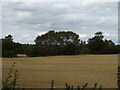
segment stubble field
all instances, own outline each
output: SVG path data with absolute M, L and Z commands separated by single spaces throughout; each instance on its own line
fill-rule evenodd
M 11 66 L 12 63 L 14 62 L 17 64 L 15 65 L 17 70 L 20 75 L 17 82 L 18 86 L 18 87 L 25 88 L 35 88 L 46 87 L 50 87 L 51 82 L 53 79 L 55 83 L 55 87 L 65 87 L 65 84 L 66 82 L 70 84 L 75 86 L 80 85 L 84 85 L 82 84 L 88 83 L 88 87 L 93 87 L 93 84 L 96 83 L 100 84 L 105 88 L 113 88 L 117 86 L 117 73 L 118 59 L 118 55 L 80 55 L 76 56 L 59 56 L 41 57 L 33 57 L 15 58 L 3 58 L 2 61 L 3 74 L 3 78 L 7 76 L 8 70 Z

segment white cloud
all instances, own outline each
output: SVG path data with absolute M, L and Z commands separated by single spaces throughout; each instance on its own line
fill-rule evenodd
M 38 32 L 37 35 L 41 36 L 42 35 L 46 33 L 47 32 Z
M 81 38 L 85 38 L 89 36 L 86 34 L 79 34 L 80 39 Z
M 106 32 L 102 34 L 105 36 L 110 36 L 110 34 Z
M 49 30 L 52 29 L 56 31 L 64 31 L 62 30 L 68 31 L 72 31 L 77 33 L 81 35 L 79 36 L 85 40 L 87 40 L 89 36 L 100 30 L 105 33 L 106 37 L 109 38 L 116 38 L 113 36 L 112 35 L 113 32 L 115 36 L 117 34 L 118 22 L 117 13 L 117 3 L 109 2 L 110 3 L 100 2 L 94 2 L 90 3 L 90 2 L 69 3 L 65 2 L 57 3 L 49 3 L 39 2 L 35 3 L 31 2 L 17 2 L 9 3 L 4 3 L 3 6 L 3 36 L 7 35 L 9 33 L 13 34 L 16 41 L 24 43 L 33 43 L 36 36 L 39 35 L 43 34 Z M 23 37 L 25 34 L 25 37 L 29 37 L 27 39 L 23 39 Z M 109 32 L 109 36 L 108 34 Z

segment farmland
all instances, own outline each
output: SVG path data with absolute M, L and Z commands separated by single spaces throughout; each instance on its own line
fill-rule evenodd
M 69 56 L 59 56 L 41 57 L 32 57 L 14 58 L 4 58 L 2 59 L 3 69 L 3 78 L 7 76 L 7 74 L 8 70 L 13 62 L 17 63 L 16 64 L 16 68 L 18 71 L 20 75 L 17 83 L 19 88 L 20 87 L 26 87 L 24 88 L 31 87 L 31 88 L 38 87 L 50 87 L 51 81 L 54 80 L 55 82 L 55 87 L 64 87 L 66 82 L 70 84 L 75 86 L 80 85 L 87 83 L 89 84 L 88 87 L 92 87 L 94 83 L 102 84 L 102 87 L 106 87 L 104 88 L 111 87 L 116 87 L 117 85 L 117 72 L 118 60 L 118 56 L 117 54 L 115 55 L 87 55 Z

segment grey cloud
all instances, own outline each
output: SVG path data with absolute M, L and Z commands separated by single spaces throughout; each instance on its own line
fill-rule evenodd
M 36 36 L 40 34 L 39 33 L 45 32 L 51 29 L 58 31 L 61 30 L 70 30 L 75 32 L 81 35 L 85 35 L 80 37 L 84 40 L 87 40 L 89 36 L 90 37 L 96 32 L 102 30 L 100 31 L 106 32 L 110 34 L 115 33 L 113 34 L 117 34 L 117 16 L 117 3 L 112 2 L 110 3 L 86 3 L 87 4 L 79 3 L 50 3 L 46 2 L 46 3 L 41 2 L 33 3 L 20 2 L 14 3 L 7 3 L 3 4 L 3 36 L 9 33 L 13 34 L 16 40 L 17 42 L 17 40 L 24 43 L 33 43 Z M 108 38 L 116 40 L 115 38 L 117 37 L 110 36 L 105 36 Z M 27 39 L 26 40 L 20 35 L 24 34 Z

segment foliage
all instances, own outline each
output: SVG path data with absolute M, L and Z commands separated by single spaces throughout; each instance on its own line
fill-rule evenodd
M 4 79 L 6 80 L 3 80 L 2 84 L 3 88 L 2 86 L 3 90 L 8 90 L 9 89 L 14 90 L 12 89 L 16 88 L 18 76 L 19 75 L 17 70 L 15 68 L 15 62 L 14 62 L 9 70 L 8 76 Z
M 4 39 L 2 39 L 2 57 L 15 57 L 16 56 L 15 49 L 12 37 L 12 35 L 8 35 L 7 37 L 6 35 Z
M 2 51 L 2 55 L 1 53 L 2 57 L 16 57 L 18 53 L 19 54 L 28 54 L 26 53 L 30 50 L 27 49 L 32 45 L 27 44 L 23 44 L 16 42 L 18 43 L 13 42 L 13 40 L 12 35 L 7 35 L 9 36 L 5 36 L 5 38 L 0 39 L 0 43 L 1 47 L 0 50 Z
M 0 40 L 3 43 L 0 43 L 1 46 L 2 44 L 2 57 L 16 57 L 18 53 L 19 54 L 28 54 L 26 55 L 33 57 L 44 56 L 48 56 L 65 55 L 71 55 L 88 54 L 115 54 L 120 53 L 120 45 L 115 45 L 113 41 L 111 40 L 104 39 L 104 36 L 102 32 L 96 32 L 92 38 L 88 39 L 88 43 L 87 43 L 84 41 L 80 40 L 79 35 L 71 31 L 66 31 L 68 32 L 62 31 L 56 32 L 51 30 L 46 33 L 40 36 L 37 36 L 35 40 L 35 44 L 23 44 L 16 42 L 18 43 L 13 42 L 13 40 L 12 35 L 5 36 L 5 38 L 1 39 Z
M 88 47 L 90 52 L 88 53 L 97 54 L 117 54 L 118 53 L 118 49 L 116 45 L 110 40 L 105 39 L 104 41 L 103 39 L 104 35 L 103 37 L 102 32 L 98 32 L 94 34 L 96 35 L 94 37 L 89 39 L 88 42 Z
M 39 53 L 39 56 L 44 56 L 59 55 L 73 55 L 77 54 L 75 55 L 79 54 L 79 46 L 78 48 L 79 44 L 80 39 L 79 41 L 79 35 L 77 35 L 77 34 L 70 31 L 66 32 L 63 31 L 61 32 L 50 31 L 47 33 L 37 37 L 35 40 L 36 45 L 34 46 L 39 49 L 40 49 L 40 51 L 36 53 Z

